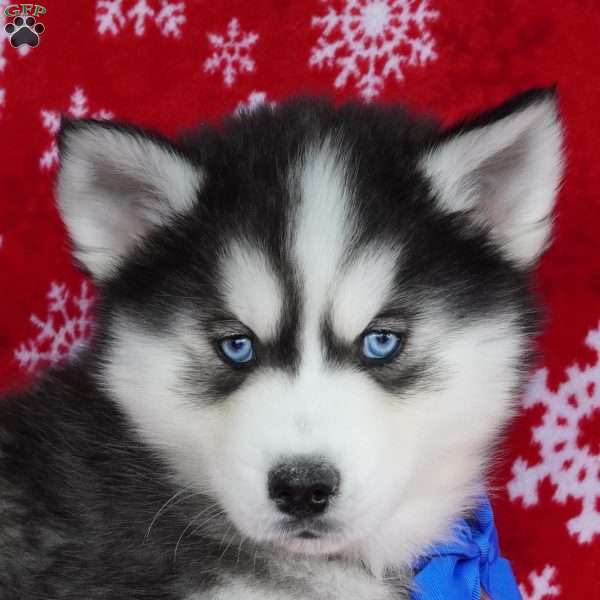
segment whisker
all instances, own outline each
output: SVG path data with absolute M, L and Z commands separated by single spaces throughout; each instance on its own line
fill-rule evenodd
M 176 561 L 177 551 L 180 544 L 182 540 L 186 533 L 199 518 L 208 511 L 212 509 L 218 508 L 217 512 L 206 521 L 209 521 L 217 516 L 222 509 L 218 507 L 218 503 L 214 503 L 207 507 L 193 518 L 184 529 L 182 533 L 179 537 L 175 546 L 174 551 L 174 555 L 173 560 Z M 194 528 L 193 534 L 196 530 Z
M 186 492 L 190 488 L 188 487 L 180 490 L 170 497 L 159 509 L 154 516 L 147 530 L 144 540 L 148 541 L 150 533 L 153 526 L 165 509 L 172 503 L 180 496 Z M 200 492 L 193 492 L 186 498 L 189 498 L 200 494 Z
M 231 539 L 220 556 L 217 562 L 218 562 L 219 565 L 222 559 L 223 559 L 232 543 L 235 538 L 235 534 L 233 534 Z M 233 525 L 231 524 L 230 524 L 227 529 L 222 539 L 221 544 L 222 545 L 229 533 Z
M 238 547 L 238 551 L 237 555 L 236 566 L 239 565 L 240 558 L 241 554 L 241 550 L 243 545 L 247 538 L 247 537 L 242 535 L 240 543 Z
M 194 528 L 190 535 L 193 535 L 201 530 L 205 526 L 215 519 L 220 516 L 225 515 L 225 511 L 221 508 L 216 509 L 207 519 Z

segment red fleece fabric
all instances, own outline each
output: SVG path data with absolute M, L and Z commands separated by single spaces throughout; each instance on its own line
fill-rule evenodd
M 57 162 L 52 142 L 58 126 L 58 115 L 112 117 L 159 129 L 170 135 L 201 121 L 212 121 L 244 104 L 275 102 L 299 93 L 327 94 L 339 100 L 358 98 L 373 102 L 400 102 L 449 122 L 489 106 L 529 87 L 557 84 L 566 131 L 567 170 L 556 213 L 555 238 L 536 275 L 540 293 L 548 308 L 545 330 L 539 339 L 540 359 L 522 400 L 523 410 L 512 428 L 495 473 L 493 499 L 504 553 L 511 559 L 525 599 L 600 598 L 600 268 L 600 170 L 596 164 L 600 134 L 600 5 L 592 0 L 537 1 L 525 0 L 329 0 L 283 1 L 126 0 L 72 1 L 47 0 L 36 19 L 45 26 L 38 47 L 13 47 L 4 32 L 0 43 L 0 386 L 4 389 L 24 384 L 42 369 L 75 353 L 91 329 L 93 288 L 71 264 L 67 239 L 51 197 Z M 15 18 L 1 14 L 0 31 Z M 17 8 L 4 0 L 0 3 L 12 15 Z

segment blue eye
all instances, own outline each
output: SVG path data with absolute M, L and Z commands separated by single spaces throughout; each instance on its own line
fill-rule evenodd
M 363 354 L 366 358 L 374 360 L 383 360 L 388 359 L 394 355 L 401 345 L 401 338 L 396 334 L 389 331 L 379 330 L 373 330 L 368 332 L 363 336 L 362 347 Z
M 246 336 L 239 336 L 226 338 L 219 341 L 219 346 L 225 358 L 233 365 L 243 365 L 251 362 L 254 356 L 254 349 L 252 340 Z

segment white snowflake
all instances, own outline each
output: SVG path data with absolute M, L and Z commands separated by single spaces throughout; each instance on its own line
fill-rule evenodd
M 239 72 L 253 72 L 256 64 L 250 55 L 250 50 L 259 39 L 259 35 L 254 32 L 244 32 L 240 30 L 240 24 L 237 18 L 233 18 L 228 22 L 226 36 L 208 32 L 207 37 L 213 49 L 212 55 L 204 61 L 204 72 L 213 73 L 222 70 L 223 81 L 226 86 L 231 87 L 235 81 Z
M 267 104 L 274 107 L 275 103 L 267 100 L 267 93 L 254 90 L 249 95 L 246 101 L 240 101 L 237 106 L 235 111 L 237 114 L 250 113 L 254 111 L 258 107 L 262 105 Z
M 325 15 L 312 17 L 312 26 L 321 28 L 322 32 L 310 55 L 309 66 L 324 67 L 340 69 L 333 85 L 338 88 L 344 87 L 350 78 L 355 81 L 355 87 L 364 99 L 369 101 L 379 95 L 383 88 L 386 79 L 392 76 L 398 81 L 404 80 L 403 65 L 420 66 L 437 58 L 433 37 L 427 28 L 428 22 L 438 18 L 439 12 L 429 8 L 429 0 L 321 0 L 328 8 Z
M 122 11 L 122 0 L 98 0 L 96 4 L 96 20 L 98 33 L 102 35 L 109 33 L 116 36 L 126 23 L 126 19 Z
M 50 145 L 43 153 L 39 161 L 40 168 L 43 170 L 48 170 L 58 164 L 58 146 L 54 139 L 60 128 L 61 118 L 60 111 L 41 109 L 40 114 L 43 127 L 46 129 L 52 138 Z M 112 119 L 114 115 L 109 110 L 101 109 L 90 114 L 88 106 L 88 100 L 82 88 L 76 87 L 70 98 L 70 105 L 66 112 L 72 117 L 77 118 L 91 117 L 98 119 Z
M 165 0 L 161 0 L 161 10 L 156 14 L 155 23 L 163 36 L 167 37 L 171 36 L 177 38 L 181 37 L 181 26 L 186 22 L 185 11 L 185 5 L 183 2 L 175 3 L 169 2 Z
M 600 458 L 596 449 L 581 440 L 582 422 L 600 416 L 600 323 L 598 328 L 591 330 L 586 337 L 586 344 L 597 353 L 596 361 L 582 369 L 575 364 L 567 368 L 567 380 L 560 385 L 556 393 L 547 388 L 547 369 L 542 369 L 535 374 L 525 397 L 525 408 L 541 404 L 546 408 L 542 423 L 532 428 L 532 440 L 538 445 L 542 461 L 538 464 L 530 465 L 522 458 L 518 458 L 512 466 L 512 478 L 508 485 L 508 490 L 511 500 L 521 498 L 526 507 L 539 503 L 538 484 L 547 477 L 556 487 L 552 500 L 564 504 L 569 497 L 581 500 L 581 509 L 578 515 L 567 522 L 567 530 L 581 543 L 589 543 L 596 534 L 600 534 Z
M 127 13 L 127 17 L 134 22 L 134 31 L 137 36 L 143 36 L 145 33 L 146 19 L 154 17 L 154 11 L 145 0 L 139 0 Z
M 100 35 L 108 34 L 115 36 L 122 32 L 128 24 L 132 22 L 135 35 L 140 37 L 145 35 L 147 21 L 153 22 L 163 37 L 172 37 L 179 38 L 182 33 L 182 27 L 186 21 L 185 10 L 185 2 L 171 2 L 167 0 L 160 0 L 159 3 L 146 0 L 138 0 L 134 3 L 129 3 L 129 10 L 123 9 L 123 0 L 97 0 L 96 7 L 96 16 L 97 30 Z
M 49 302 L 47 317 L 43 320 L 33 313 L 30 318 L 31 323 L 39 330 L 38 334 L 20 345 L 13 353 L 21 368 L 31 373 L 37 372 L 40 368 L 50 366 L 71 358 L 79 351 L 91 335 L 92 327 L 91 309 L 94 301 L 88 289 L 88 284 L 84 281 L 81 285 L 79 295 L 72 294 L 64 283 L 53 282 L 47 295 Z
M 552 583 L 556 574 L 556 568 L 547 564 L 540 575 L 537 571 L 533 571 L 529 574 L 528 579 L 532 592 L 528 593 L 524 585 L 520 585 L 519 587 L 523 600 L 547 600 L 553 597 L 558 597 L 561 591 L 559 586 Z

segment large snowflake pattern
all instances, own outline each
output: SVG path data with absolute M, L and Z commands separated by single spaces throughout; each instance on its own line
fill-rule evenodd
M 60 128 L 61 119 L 60 112 L 55 110 L 41 109 L 40 114 L 43 126 L 48 132 L 52 138 L 50 145 L 43 153 L 39 161 L 40 168 L 43 170 L 49 170 L 59 163 L 58 148 L 55 137 Z M 79 118 L 90 117 L 98 119 L 112 119 L 114 115 L 112 112 L 103 109 L 90 113 L 88 106 L 88 100 L 82 88 L 76 87 L 70 98 L 70 104 L 67 110 L 67 114 L 74 118 Z
M 439 12 L 429 8 L 429 0 L 320 0 L 329 6 L 325 15 L 312 17 L 312 26 L 321 28 L 322 32 L 310 55 L 309 65 L 316 67 L 338 68 L 339 72 L 333 85 L 338 88 L 345 87 L 349 79 L 354 80 L 356 88 L 364 99 L 369 101 L 379 95 L 387 78 L 394 77 L 398 82 L 404 79 L 404 70 L 405 65 L 420 66 L 437 59 L 434 40 L 427 27 L 428 22 L 438 18 Z
M 528 579 L 529 589 L 532 589 L 530 594 L 525 585 L 520 585 L 519 587 L 523 600 L 549 600 L 554 597 L 558 597 L 561 590 L 559 586 L 554 583 L 556 572 L 556 568 L 550 565 L 546 565 L 540 574 L 535 570 L 529 574 Z
M 146 0 L 138 0 L 134 3 L 130 3 L 129 11 L 123 8 L 123 0 L 97 0 L 96 7 L 96 18 L 97 30 L 100 35 L 108 35 L 117 36 L 131 23 L 136 36 L 140 37 L 145 35 L 147 21 L 154 23 L 162 36 L 180 38 L 182 33 L 182 26 L 186 23 L 185 2 L 171 2 L 167 0 L 162 0 L 158 3 Z
M 581 369 L 577 364 L 567 368 L 567 380 L 561 384 L 555 394 L 547 387 L 547 372 L 544 368 L 535 374 L 525 397 L 525 408 L 541 404 L 546 408 L 542 423 L 532 428 L 532 439 L 539 447 L 541 462 L 531 465 L 521 457 L 516 460 L 512 468 L 512 478 L 508 485 L 509 496 L 513 501 L 520 497 L 526 507 L 539 503 L 538 484 L 547 477 L 556 487 L 553 497 L 554 501 L 564 504 L 570 498 L 581 500 L 581 509 L 578 515 L 567 522 L 567 530 L 581 543 L 589 543 L 600 531 L 600 461 L 598 445 L 587 443 L 583 436 L 583 424 L 594 420 L 600 416 L 600 323 L 597 328 L 590 331 L 585 343 L 597 353 L 596 362 Z
M 239 72 L 249 73 L 255 71 L 255 62 L 251 56 L 251 49 L 259 39 L 259 35 L 253 31 L 245 32 L 240 29 L 240 24 L 237 18 L 232 18 L 227 25 L 226 35 L 211 33 L 207 34 L 209 42 L 213 49 L 212 55 L 204 61 L 204 71 L 212 74 L 222 70 L 223 83 L 229 87 L 233 85 Z
M 49 303 L 46 318 L 42 319 L 34 314 L 30 316 L 30 321 L 38 330 L 37 335 L 24 342 L 15 350 L 14 355 L 21 368 L 31 373 L 37 372 L 41 368 L 57 364 L 74 357 L 90 337 L 92 329 L 92 320 L 91 311 L 94 300 L 88 288 L 88 284 L 84 280 L 81 284 L 79 295 L 71 293 L 66 284 L 53 282 L 47 295 Z

